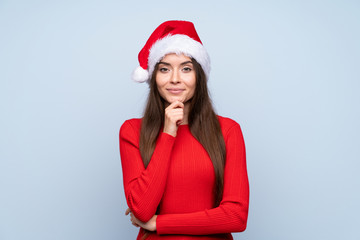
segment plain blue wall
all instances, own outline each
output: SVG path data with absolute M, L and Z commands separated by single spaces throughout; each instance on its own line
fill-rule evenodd
M 184 19 L 193 21 L 212 60 L 212 71 L 209 83 L 214 103 L 219 114 L 233 118 L 241 124 L 246 141 L 251 195 L 248 229 L 244 232 L 235 234 L 235 239 L 271 240 L 322 239 L 359 239 L 360 165 L 360 106 L 360 3 L 354 0 L 316 1 L 143 1 L 10 1 L 0 0 L 0 7 L 0 193 L 0 240 L 42 239 L 66 240 L 93 239 L 135 239 L 137 231 L 124 214 L 126 207 L 122 184 L 122 177 L 118 146 L 118 130 L 125 119 L 141 116 L 148 85 L 135 83 L 130 80 L 131 71 L 138 65 L 137 54 L 151 33 L 161 22 L 171 19 Z

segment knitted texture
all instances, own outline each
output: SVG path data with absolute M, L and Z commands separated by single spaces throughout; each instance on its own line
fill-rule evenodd
M 147 222 L 153 215 L 158 214 L 157 221 L 157 231 L 149 234 L 147 239 L 200 239 L 232 239 L 231 232 L 245 231 L 247 221 L 249 198 L 249 186 L 246 165 L 245 147 L 242 133 L 239 124 L 230 119 L 218 116 L 226 146 L 226 160 L 224 172 L 224 189 L 222 201 L 218 207 L 213 208 L 213 190 L 215 182 L 215 176 L 212 163 L 206 151 L 202 146 L 192 135 L 187 125 L 179 125 L 176 138 L 161 131 L 157 140 L 157 144 L 148 167 L 145 170 L 139 151 L 139 143 L 141 119 L 133 119 L 125 121 L 120 130 L 120 150 L 123 173 L 124 186 L 127 203 L 132 212 L 140 221 Z M 138 240 L 143 236 L 144 230 L 140 229 Z

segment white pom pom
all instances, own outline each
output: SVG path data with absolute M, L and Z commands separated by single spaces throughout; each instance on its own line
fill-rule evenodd
M 139 66 L 133 71 L 132 75 L 132 79 L 137 82 L 141 83 L 147 81 L 149 79 L 149 75 L 148 71 Z

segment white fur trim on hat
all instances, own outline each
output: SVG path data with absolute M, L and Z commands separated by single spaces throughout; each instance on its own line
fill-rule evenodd
M 142 66 L 138 66 L 133 72 L 132 75 L 132 79 L 137 82 L 141 83 L 149 80 L 149 72 L 141 67 Z
M 151 76 L 155 66 L 165 55 L 170 53 L 183 54 L 193 58 L 200 64 L 204 71 L 207 78 L 209 78 L 210 68 L 210 59 L 208 54 L 206 50 L 202 44 L 186 35 L 178 34 L 174 35 L 169 35 L 155 42 L 151 47 L 148 59 L 148 77 Z

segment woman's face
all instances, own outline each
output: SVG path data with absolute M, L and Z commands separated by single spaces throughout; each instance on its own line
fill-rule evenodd
M 163 59 L 159 63 L 158 69 L 156 73 L 156 80 L 157 88 L 161 96 L 164 100 L 170 104 L 177 100 L 185 103 L 193 97 L 195 91 L 196 81 L 196 75 L 191 58 L 188 57 L 182 54 L 178 55 L 174 53 L 165 55 Z

